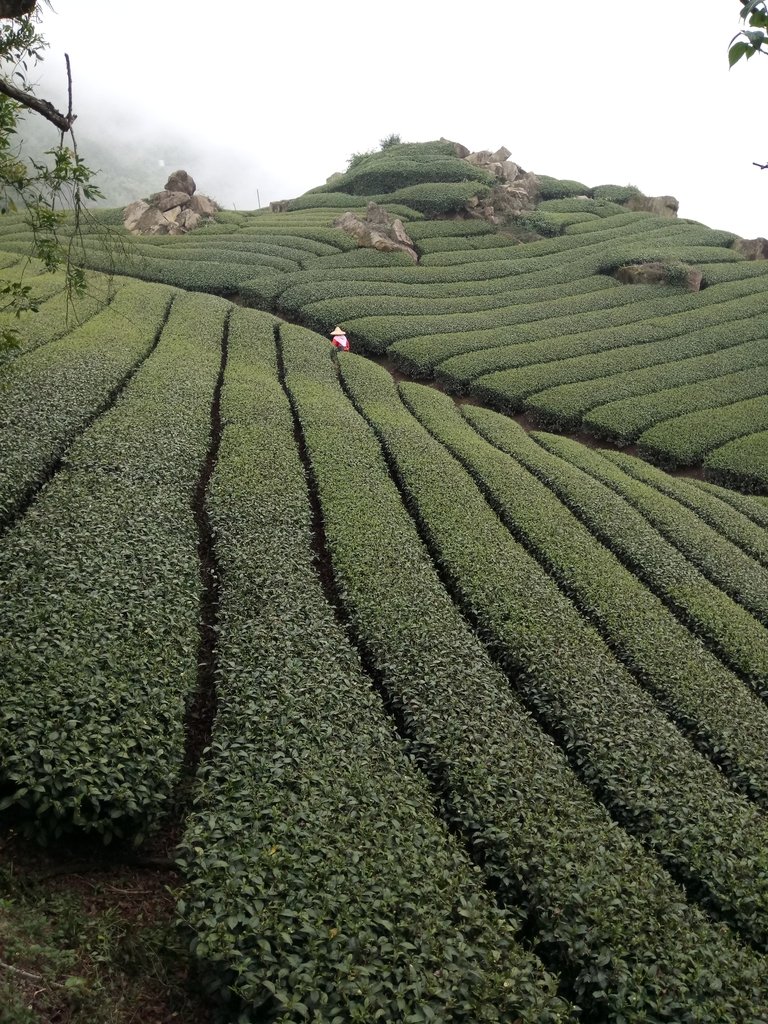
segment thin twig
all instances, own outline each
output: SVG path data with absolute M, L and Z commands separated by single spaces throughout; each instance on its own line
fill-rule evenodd
M 29 979 L 39 981 L 43 981 L 43 976 L 25 971 L 4 962 L 0 961 L 0 968 L 4 969 L 23 976 Z
M 68 88 L 68 103 L 67 120 L 71 128 L 71 126 L 74 120 L 73 113 L 73 99 L 72 80 L 70 60 L 69 54 L 64 54 L 67 72 Z

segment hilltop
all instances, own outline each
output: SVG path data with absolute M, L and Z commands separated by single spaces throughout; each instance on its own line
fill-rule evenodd
M 504 149 L 475 155 L 443 139 L 360 155 L 344 173 L 270 211 L 225 212 L 185 234 L 129 236 L 120 209 L 96 212 L 79 240 L 89 290 L 72 311 L 62 278 L 21 257 L 30 242 L 22 214 L 0 220 L 0 277 L 27 282 L 40 311 L 25 318 L 23 343 L 0 368 L 0 809 L 6 837 L 0 849 L 8 971 L 0 980 L 11 1023 L 127 1024 L 132 1019 L 336 1024 L 396 1020 L 450 1024 L 758 1021 L 768 1018 L 768 544 L 767 261 L 733 235 L 675 217 L 671 197 L 644 197 L 631 187 L 560 181 L 522 170 Z M 353 353 L 334 353 L 327 335 L 339 323 L 349 332 Z M 62 873 L 80 880 L 67 888 L 67 936 L 59 925 Z M 126 939 L 105 953 L 117 917 Z

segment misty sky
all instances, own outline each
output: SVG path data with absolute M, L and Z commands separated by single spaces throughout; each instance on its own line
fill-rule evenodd
M 198 156 L 189 168 L 200 190 L 242 210 L 300 194 L 344 167 L 351 153 L 376 148 L 381 138 L 396 132 L 406 141 L 427 141 L 444 135 L 474 149 L 508 148 L 523 169 L 587 184 L 634 184 L 648 195 L 673 194 L 680 200 L 680 215 L 748 237 L 768 236 L 768 174 L 751 163 L 768 161 L 764 100 L 768 86 L 768 59 L 759 55 L 729 71 L 725 52 L 739 25 L 736 0 L 631 0 L 578 0 L 562 5 L 544 5 L 538 0 L 486 0 L 480 5 L 431 0 L 336 0 L 331 4 L 292 0 L 270 3 L 235 0 L 225 4 L 147 0 L 99 2 L 92 0 L 53 0 L 54 12 L 44 11 L 43 31 L 51 44 L 40 91 L 54 94 L 64 84 L 63 51 L 72 57 L 78 129 L 123 147 L 182 137 Z M 548 20 L 556 10 L 565 10 L 564 21 Z

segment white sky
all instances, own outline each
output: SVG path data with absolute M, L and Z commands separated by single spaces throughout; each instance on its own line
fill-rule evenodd
M 44 13 L 43 30 L 50 43 L 45 83 L 63 79 L 63 50 L 71 56 L 80 129 L 117 130 L 124 144 L 158 130 L 177 132 L 197 141 L 214 167 L 217 161 L 239 169 L 238 189 L 215 197 L 224 204 L 252 209 L 271 200 L 296 196 L 343 169 L 351 153 L 376 148 L 382 138 L 396 131 L 404 141 L 427 141 L 444 135 L 474 149 L 508 148 L 523 169 L 595 184 L 634 184 L 648 195 L 671 194 L 680 200 L 680 215 L 748 237 L 768 236 L 768 170 L 760 171 L 752 162 L 768 162 L 767 107 L 768 59 L 758 55 L 728 71 L 726 47 L 739 27 L 737 0 L 574 0 L 570 4 L 546 5 L 539 0 L 487 0 L 478 6 L 443 0 L 337 0 L 323 5 L 313 0 L 232 0 L 221 4 L 168 0 L 53 0 L 55 12 Z M 190 165 L 200 191 L 206 192 L 206 178 Z

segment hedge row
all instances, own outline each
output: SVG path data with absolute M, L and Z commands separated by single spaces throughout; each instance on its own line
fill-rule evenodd
M 483 384 L 520 384 L 519 393 L 525 395 L 544 388 L 585 379 L 591 379 L 660 362 L 706 354 L 733 344 L 755 340 L 764 335 L 768 321 L 768 292 L 756 294 L 664 315 L 652 316 L 635 324 L 591 330 L 581 330 L 577 322 L 573 322 L 574 334 L 544 337 L 547 321 L 539 325 L 540 337 L 532 341 L 525 341 L 522 331 L 508 332 L 512 337 L 509 343 L 482 351 L 471 351 L 440 366 L 441 373 L 461 383 L 483 378 Z M 516 375 L 515 369 L 540 364 L 529 385 Z M 407 353 L 412 341 L 392 347 Z M 485 336 L 471 335 L 468 340 L 489 341 L 487 332 Z M 494 368 L 510 368 L 507 372 L 494 372 Z M 552 363 L 544 372 L 543 364 Z
M 255 270 L 264 265 L 271 266 L 291 272 L 301 269 L 306 262 L 311 262 L 317 257 L 292 249 L 263 243 L 259 240 L 252 243 L 247 250 L 243 249 L 218 250 L 212 247 L 196 248 L 182 245 L 173 248 L 148 245 L 144 243 L 136 243 L 130 247 L 127 266 L 131 267 L 133 259 L 143 260 L 148 259 L 154 262 L 163 260 L 177 262 L 184 268 L 196 263 L 213 261 L 235 265 L 238 269 L 242 266 L 249 267 Z
M 488 329 L 497 332 L 513 327 L 529 336 L 538 329 L 530 325 L 555 321 L 552 333 L 559 333 L 560 324 L 567 316 L 568 322 L 589 320 L 589 313 L 599 323 L 618 309 L 619 322 L 625 322 L 628 315 L 625 307 L 631 307 L 641 316 L 641 310 L 647 308 L 658 310 L 659 300 L 663 301 L 664 291 L 659 287 L 654 305 L 648 305 L 646 286 L 637 285 L 623 288 L 607 287 L 598 291 L 590 291 L 556 300 L 540 300 L 531 304 L 517 301 L 518 296 L 508 293 L 492 297 L 483 297 L 482 307 L 476 310 L 443 311 L 442 305 L 431 299 L 405 301 L 400 297 L 373 297 L 366 296 L 323 300 L 302 306 L 302 314 L 308 325 L 324 328 L 333 322 L 343 321 L 364 340 L 366 347 L 380 352 L 393 343 L 410 337 L 451 333 L 477 336 Z M 430 306 L 439 307 L 431 313 L 425 312 Z
M 615 357 L 615 353 L 600 360 L 583 358 L 606 350 L 623 348 L 627 354 L 631 345 L 661 340 L 705 327 L 710 323 L 724 323 L 741 300 L 705 303 L 686 293 L 670 292 L 660 286 L 649 299 L 643 285 L 618 288 L 617 295 L 627 294 L 629 301 L 614 308 L 610 304 L 580 313 L 574 312 L 544 318 L 527 324 L 470 331 L 460 335 L 450 332 L 414 337 L 392 344 L 393 354 L 423 361 L 431 346 L 431 364 L 439 367 L 442 378 L 459 388 L 478 378 L 494 373 L 493 381 L 518 380 L 515 375 L 503 375 L 498 371 L 530 366 L 531 384 L 521 375 L 520 396 L 555 385 L 606 375 L 611 371 L 600 366 Z M 748 297 L 755 314 L 768 309 L 768 300 L 764 294 Z M 637 366 L 647 365 L 641 352 Z
M 626 458 L 619 463 L 624 472 L 653 487 L 691 509 L 698 517 L 764 565 L 768 565 L 768 534 L 765 529 L 767 522 L 761 527 L 734 505 L 723 499 L 723 491 L 714 488 L 706 489 L 699 486 L 699 482 L 680 477 L 674 478 L 640 459 Z M 606 458 L 613 460 L 613 453 L 603 452 Z M 749 507 L 750 513 L 755 511 Z
M 412 240 L 418 242 L 455 237 L 465 238 L 472 237 L 489 236 L 494 239 L 500 237 L 493 226 L 485 220 L 473 219 L 454 219 L 452 220 L 424 221 L 408 226 L 408 233 Z
M 687 881 L 690 888 L 714 913 L 721 915 L 762 948 L 768 946 L 768 877 L 766 873 L 768 824 L 755 807 L 734 792 L 719 772 L 692 748 L 622 666 L 549 577 L 512 537 L 455 460 L 390 396 L 371 405 L 356 391 L 355 397 L 373 421 L 436 559 L 461 603 L 529 705 L 568 751 L 569 758 L 614 816 Z
M 414 265 L 411 257 L 403 251 L 384 252 L 369 248 L 363 247 L 353 250 L 321 257 L 312 265 L 312 269 L 328 275 L 329 280 L 334 280 L 337 275 L 333 272 L 345 271 L 351 268 L 377 268 L 375 269 L 402 267 L 410 267 Z
M 545 200 L 550 199 L 559 199 L 582 195 L 588 195 L 590 191 L 589 187 L 577 181 L 566 179 L 558 179 L 545 175 L 537 175 L 538 188 L 540 197 Z
M 499 250 L 499 255 L 503 255 L 503 251 L 510 247 L 516 247 L 521 243 L 510 235 L 495 235 L 473 236 L 466 238 L 455 237 L 428 239 L 415 243 L 419 253 L 423 255 L 432 253 L 468 250 L 474 252 L 483 250 Z
M 0 327 L 18 331 L 18 344 L 13 348 L 3 352 L 0 359 L 14 358 L 62 335 L 72 328 L 73 323 L 81 324 L 108 303 L 112 296 L 109 283 L 95 274 L 88 275 L 87 290 L 83 296 L 68 295 L 65 290 L 65 278 L 62 272 L 32 277 L 28 283 L 30 288 L 29 297 L 37 308 L 19 316 L 10 312 L 0 312 Z
M 611 488 L 631 505 L 693 564 L 722 591 L 750 610 L 754 616 L 768 625 L 768 571 L 731 542 L 701 520 L 694 512 L 624 471 L 625 466 L 635 461 L 623 453 L 608 452 L 601 456 L 595 455 L 588 460 L 590 473 Z M 768 660 L 768 632 L 763 639 L 766 645 L 764 653 Z
M 591 190 L 592 197 L 597 201 L 620 204 L 636 196 L 642 196 L 641 191 L 634 186 L 629 185 L 625 186 L 612 185 L 608 184 L 595 187 Z
M 745 516 L 760 526 L 768 528 L 768 499 L 756 496 L 738 493 L 731 489 L 719 486 L 709 481 L 695 479 L 690 481 L 691 485 L 710 495 L 714 495 L 735 508 Z M 740 442 L 732 442 L 736 447 Z M 710 458 L 716 456 L 714 452 Z
M 421 184 L 467 182 L 490 185 L 494 182 L 488 172 L 453 155 L 434 156 L 429 161 L 415 160 L 393 148 L 380 154 L 376 154 L 358 164 L 327 186 L 330 192 L 347 192 L 356 196 L 396 193 L 404 188 Z
M 449 398 L 431 388 L 403 384 L 400 389 L 407 406 L 425 427 L 463 464 L 514 536 L 528 548 L 597 629 L 610 648 L 660 704 L 679 728 L 745 791 L 768 807 L 768 708 L 692 636 L 666 606 L 609 552 L 534 475 L 478 435 Z M 739 559 L 731 560 L 735 570 Z
M 713 409 L 768 393 L 768 367 L 757 365 L 757 359 L 765 359 L 766 340 L 762 339 L 753 346 L 751 360 L 748 356 L 748 368 L 694 383 L 658 391 L 650 395 L 611 403 L 596 410 L 589 420 L 590 426 L 594 423 L 602 433 L 619 438 L 624 443 L 630 442 L 655 425 L 698 410 Z M 541 400 L 538 396 L 530 403 L 537 408 Z M 757 352 L 756 348 L 762 348 L 762 353 Z
M 192 946 L 223 1001 L 238 1001 L 242 1022 L 277 1014 L 282 1021 L 392 1020 L 396 1018 L 449 1021 L 560 1020 L 566 1015 L 539 963 L 517 945 L 509 919 L 494 907 L 467 858 L 434 815 L 432 793 L 392 732 L 391 724 L 323 594 L 313 563 L 312 528 L 306 481 L 293 436 L 293 416 L 278 378 L 272 318 L 235 310 L 230 326 L 228 363 L 221 410 L 225 426 L 209 499 L 222 576 L 217 717 L 210 752 L 204 761 L 196 810 L 188 821 L 180 860 L 188 880 L 179 911 L 194 935 Z
M 118 272 L 143 280 L 161 283 L 187 289 L 225 295 L 238 291 L 240 283 L 254 277 L 255 267 L 234 263 L 223 263 L 213 260 L 176 260 L 153 257 L 143 257 L 116 264 L 110 256 L 89 255 L 89 267 L 107 273 Z M 288 271 L 296 269 L 295 262 L 273 257 L 263 256 L 258 264 L 266 269 Z
M 6 521 L 20 505 L 29 491 L 42 481 L 64 448 L 104 406 L 135 365 L 146 357 L 161 327 L 171 299 L 169 289 L 133 282 L 122 287 L 111 305 L 65 336 L 16 359 L 0 371 L 0 522 Z
M 579 198 L 543 200 L 538 204 L 537 209 L 544 211 L 571 213 L 591 213 L 601 217 L 607 217 L 626 212 L 622 206 L 615 202 L 602 198 L 598 200 L 590 198 L 583 199 Z
M 679 1019 L 680 1007 L 700 1002 L 703 1019 L 718 1017 L 710 980 L 690 967 L 690 958 L 713 964 L 711 938 L 735 948 L 726 934 L 718 935 L 684 900 L 664 872 L 612 823 L 576 780 L 562 756 L 525 713 L 459 617 L 436 578 L 388 476 L 379 451 L 358 417 L 342 404 L 326 355 L 296 329 L 283 330 L 288 384 L 297 403 L 319 489 L 335 573 L 352 623 L 396 708 L 407 725 L 414 753 L 426 770 L 440 781 L 446 814 L 478 852 L 506 903 L 519 901 L 530 916 L 528 933 L 563 969 L 567 985 L 589 1016 L 641 1021 L 653 1010 L 660 1020 Z M 369 416 L 388 418 L 392 410 L 391 380 L 374 366 L 353 356 L 339 359 L 345 383 Z M 742 989 L 731 1012 L 749 1014 Z
M 443 313 L 463 312 L 494 308 L 496 304 L 524 304 L 568 299 L 594 292 L 607 292 L 610 288 L 621 289 L 619 283 L 607 278 L 587 278 L 579 281 L 535 288 L 521 287 L 526 281 L 522 278 L 506 278 L 489 282 L 483 291 L 462 292 L 456 295 L 456 289 L 450 286 L 429 285 L 417 286 L 384 282 L 333 280 L 330 275 L 325 279 L 305 279 L 305 275 L 295 274 L 286 279 L 286 286 L 280 297 L 280 308 L 290 312 L 299 313 L 311 303 L 334 299 L 370 301 L 369 309 L 399 309 L 403 314 L 422 313 L 438 310 Z
M 253 247 L 263 244 L 278 245 L 288 249 L 297 250 L 304 256 L 311 254 L 317 256 L 332 255 L 339 252 L 339 245 L 309 237 L 295 229 L 291 231 L 268 227 L 260 230 L 235 232 L 223 237 L 215 236 L 208 238 L 195 232 L 184 236 L 150 236 L 141 239 L 141 243 L 158 249 L 167 248 L 177 248 L 181 251 L 191 251 L 200 252 L 214 250 L 226 253 L 233 251 L 250 251 Z
M 645 431 L 638 439 L 638 450 L 644 457 L 668 467 L 693 464 L 701 461 L 708 453 L 734 439 L 768 429 L 768 394 L 716 408 L 691 412 L 660 423 Z
M 525 259 L 552 256 L 575 258 L 581 253 L 592 251 L 603 254 L 603 260 L 596 265 L 609 268 L 632 262 L 640 262 L 674 256 L 680 259 L 690 257 L 690 262 L 702 261 L 706 255 L 708 262 L 720 263 L 743 260 L 740 255 L 729 250 L 726 239 L 711 238 L 713 232 L 700 226 L 682 225 L 671 231 L 668 223 L 654 218 L 642 219 L 643 215 L 628 215 L 642 218 L 634 223 L 612 225 L 612 218 L 574 225 L 564 235 L 511 248 L 508 258 Z M 458 252 L 425 256 L 422 262 L 432 267 L 447 266 L 493 258 L 492 254 Z
M 244 246 L 220 248 L 216 246 L 198 246 L 182 245 L 172 247 L 168 246 L 156 246 L 140 243 L 131 247 L 131 252 L 155 259 L 165 258 L 186 262 L 201 260 L 219 260 L 223 262 L 248 265 L 258 268 L 264 256 L 277 257 L 292 264 L 292 271 L 300 269 L 318 259 L 316 254 L 299 248 L 278 244 L 273 244 L 261 237 L 251 239 Z M 326 247 L 328 254 L 337 253 L 337 249 Z
M 765 357 L 766 341 L 762 336 L 755 340 L 718 348 L 703 355 L 685 356 L 687 341 L 680 335 L 673 344 L 653 343 L 647 346 L 634 346 L 626 352 L 627 362 L 619 359 L 619 351 L 613 350 L 611 355 L 579 357 L 583 372 L 587 362 L 608 364 L 609 375 L 557 386 L 534 396 L 528 404 L 553 422 L 566 425 L 581 424 L 582 417 L 591 430 L 627 443 L 637 435 L 630 422 L 646 403 L 653 405 L 657 394 L 701 382 L 749 368 L 757 368 Z M 726 332 L 719 331 L 721 343 L 733 342 L 743 327 L 761 334 L 768 330 L 768 317 L 765 330 L 760 330 L 760 318 L 755 318 Z M 698 333 L 698 341 L 707 344 L 704 334 L 713 335 L 711 331 Z M 641 358 L 647 364 L 638 369 L 631 367 Z
M 319 225 L 303 224 L 292 225 L 283 221 L 276 221 L 274 227 L 281 235 L 292 236 L 329 245 L 336 250 L 349 251 L 357 248 L 357 242 L 341 230 Z M 259 225 L 258 227 L 241 229 L 236 238 L 246 240 L 252 237 L 264 237 L 268 235 L 271 227 Z
M 72 827 L 109 838 L 143 833 L 160 818 L 178 780 L 184 753 L 184 710 L 197 676 L 199 597 L 198 539 L 191 498 L 209 443 L 210 405 L 219 368 L 221 335 L 227 306 L 209 297 L 178 296 L 157 350 L 145 363 L 115 407 L 82 435 L 67 458 L 67 465 L 0 547 L 3 577 L 9 584 L 0 605 L 0 622 L 4 639 L 0 677 L 0 758 L 4 807 L 15 807 L 30 834 L 55 836 Z
M 699 635 L 734 669 L 748 679 L 753 687 L 763 694 L 768 664 L 767 631 L 755 618 L 712 583 L 632 505 L 599 479 L 597 474 L 608 465 L 602 456 L 573 441 L 550 434 L 534 433 L 535 446 L 505 418 L 468 407 L 465 414 L 486 438 L 520 461 L 552 490 L 626 566 L 672 609 L 691 631 Z
M 737 439 L 711 452 L 704 460 L 705 473 L 711 479 L 725 485 L 768 495 L 768 430 L 762 430 Z

